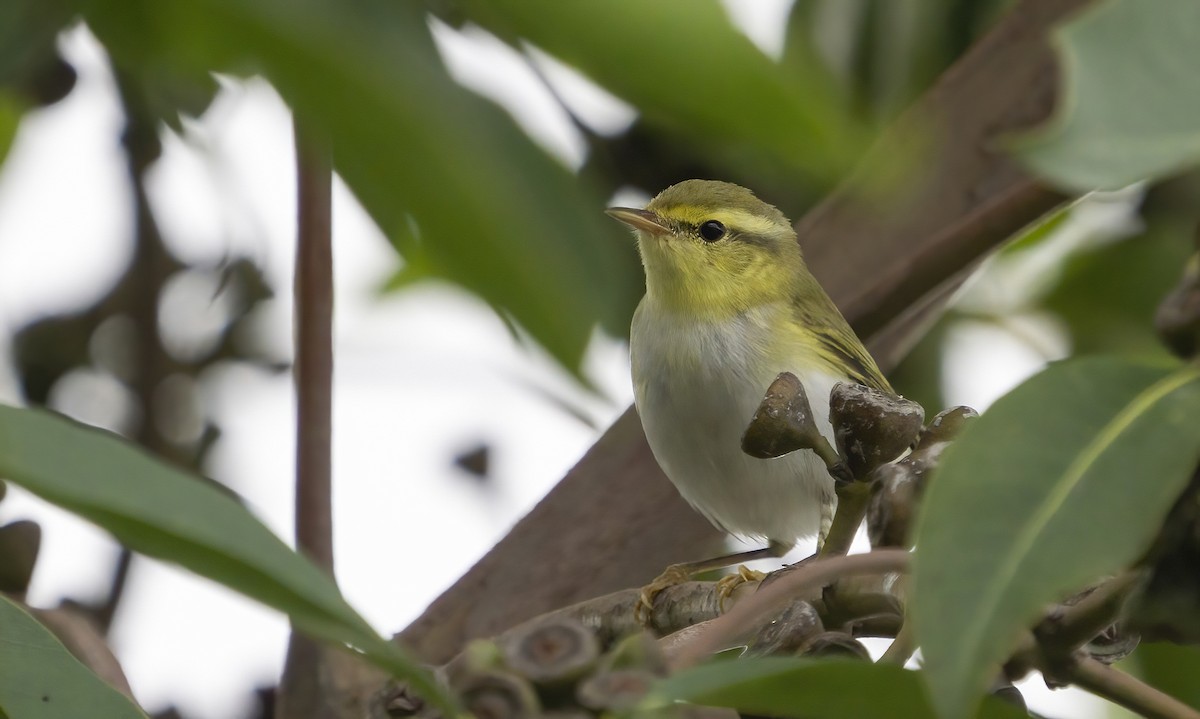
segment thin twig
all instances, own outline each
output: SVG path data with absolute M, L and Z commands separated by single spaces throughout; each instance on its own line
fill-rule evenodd
M 913 655 L 918 647 L 911 621 L 906 620 L 901 627 L 892 643 L 876 663 L 891 664 L 903 667 Z
M 1126 673 L 1114 669 L 1090 657 L 1079 656 L 1065 671 L 1055 676 L 1150 719 L 1200 719 L 1200 712 L 1172 697 Z
M 912 557 L 906 549 L 884 549 L 868 553 L 819 559 L 780 576 L 776 580 L 765 584 L 753 595 L 740 602 L 728 613 L 708 623 L 706 631 L 697 634 L 692 642 L 681 650 L 673 663 L 675 670 L 690 666 L 716 651 L 724 648 L 750 628 L 755 627 L 762 618 L 779 607 L 786 600 L 823 587 L 837 579 L 848 576 L 907 571 Z
M 1119 617 L 1121 607 L 1130 592 L 1140 580 L 1140 575 L 1134 571 L 1127 571 L 1101 584 L 1077 602 L 1052 613 L 1041 623 L 1036 631 L 1037 639 L 1043 650 L 1063 654 L 1070 652 L 1093 639 Z
M 331 497 L 332 328 L 333 284 L 332 280 L 331 203 L 332 171 L 328 153 L 305 135 L 295 121 L 295 139 L 297 162 L 298 230 L 295 276 L 295 355 L 294 374 L 297 405 L 295 504 L 295 535 L 298 549 L 332 576 L 334 572 Z M 275 709 L 276 719 L 315 719 L 337 716 L 336 682 L 328 679 L 340 666 L 330 650 L 292 629 Z
M 295 275 L 295 317 L 297 421 L 295 522 L 296 541 L 299 549 L 332 575 L 334 566 L 333 553 L 331 496 L 332 328 L 333 296 L 331 228 L 331 191 L 332 175 L 328 153 L 322 148 L 317 148 L 297 129 L 296 142 L 298 178 L 298 235 Z
M 869 483 L 855 482 L 841 487 L 838 492 L 838 504 L 829 534 L 819 552 L 820 558 L 833 557 L 847 554 L 866 514 L 871 495 Z

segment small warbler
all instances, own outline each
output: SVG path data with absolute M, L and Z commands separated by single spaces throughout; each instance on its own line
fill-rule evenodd
M 812 452 L 802 450 L 774 460 L 755 459 L 742 452 L 741 439 L 768 386 L 783 370 L 795 374 L 805 387 L 819 431 L 833 444 L 834 438 L 828 417 L 830 392 L 837 382 L 852 382 L 890 392 L 888 383 L 867 351 L 806 266 L 791 223 L 780 211 L 740 186 L 716 181 L 690 180 L 668 187 L 643 209 L 609 208 L 608 214 L 634 228 L 646 276 L 646 294 L 634 314 L 630 342 L 635 403 L 654 457 L 685 500 L 726 533 L 769 540 L 768 548 L 674 567 L 689 573 L 757 557 L 782 556 L 800 538 L 828 529 L 835 503 L 834 483 L 824 463 Z

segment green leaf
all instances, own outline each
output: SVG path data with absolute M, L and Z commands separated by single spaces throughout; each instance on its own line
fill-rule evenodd
M 726 12 L 716 0 L 578 0 L 476 0 L 466 3 L 466 16 L 514 42 L 517 38 L 530 42 L 587 74 L 590 78 L 636 106 L 649 120 L 706 140 L 750 152 L 804 176 L 827 184 L 845 172 L 869 140 L 866 130 L 848 108 L 831 77 L 815 61 L 790 64 L 788 69 L 769 59 L 732 25 Z
M 11 719 L 60 719 L 64 717 L 88 717 L 92 719 L 145 719 L 146 715 L 128 698 L 106 683 L 80 662 L 63 646 L 53 634 L 13 601 L 0 594 L 0 714 Z
M 309 561 L 289 548 L 233 497 L 210 484 L 163 463 L 112 434 L 84 426 L 50 412 L 0 406 L 0 476 L 101 526 L 132 550 L 178 564 L 288 614 L 300 631 L 331 643 L 349 645 L 395 675 L 408 680 L 425 698 L 450 706 L 426 672 L 395 645 L 382 639 L 345 601 L 331 579 Z
M 647 706 L 652 709 L 676 701 L 733 708 L 744 714 L 813 719 L 851 717 L 888 717 L 892 719 L 927 719 L 933 712 L 918 673 L 897 666 L 845 660 L 817 660 L 797 658 L 767 657 L 708 663 L 680 673 L 660 683 L 648 697 Z M 998 719 L 1024 716 L 1016 709 L 997 700 L 985 701 L 977 716 Z
M 24 108 L 12 95 L 0 89 L 0 165 L 2 165 L 15 137 Z
M 1063 71 L 1062 92 L 1054 118 L 1045 127 L 1015 142 L 1020 159 L 1039 175 L 1070 190 L 1117 189 L 1137 181 L 1169 175 L 1200 161 L 1200 72 L 1200 45 L 1195 38 L 1195 28 L 1200 27 L 1200 4 L 1192 0 L 1112 0 L 1095 4 L 1061 27 L 1054 38 Z
M 333 147 L 335 167 L 402 254 L 416 250 L 439 276 L 460 284 L 512 316 L 567 367 L 576 368 L 596 322 L 618 325 L 623 298 L 638 278 L 620 256 L 635 252 L 626 232 L 602 214 L 604 200 L 536 145 L 502 109 L 457 85 L 446 71 L 433 44 L 421 3 L 365 0 L 350 3 L 325 0 L 84 0 L 87 18 L 122 67 L 162 66 L 183 72 L 259 72 L 266 76 L 316 137 L 325 137 Z
M 963 715 L 1015 645 L 1020 633 L 1049 605 L 1097 578 L 1130 565 L 1147 549 L 1200 458 L 1200 367 L 1137 363 L 1108 358 L 1086 358 L 1053 365 L 999 400 L 949 449 L 924 498 L 917 531 L 912 612 L 934 701 L 942 717 Z

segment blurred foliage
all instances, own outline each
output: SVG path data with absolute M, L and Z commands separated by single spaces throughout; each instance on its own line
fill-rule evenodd
M 602 2 L 563 3 L 552 0 L 505 0 L 498 2 L 464 2 L 466 16 L 513 43 L 531 43 L 579 69 L 600 84 L 636 106 L 650 122 L 698 141 L 699 146 L 719 152 L 733 150 L 752 156 L 755 166 L 780 165 L 799 178 L 811 177 L 824 184 L 839 176 L 862 150 L 868 137 L 859 120 L 839 101 L 832 79 L 818 62 L 793 63 L 786 67 L 773 62 L 731 25 L 727 14 L 716 0 L 669 0 L 648 4 L 634 0 Z M 603 27 L 621 28 L 617 33 L 597 33 Z M 653 72 L 630 72 L 630 68 L 653 68 Z
M 127 271 L 101 299 L 66 315 L 34 319 L 14 337 L 16 368 L 27 400 L 44 404 L 78 371 L 94 372 L 121 386 L 142 416 L 130 419 L 130 435 L 159 454 L 196 467 L 219 432 L 200 411 L 203 374 L 218 364 L 236 361 L 277 370 L 282 363 L 246 341 L 253 313 L 272 293 L 252 260 L 234 257 L 219 267 L 187 266 L 166 251 L 141 181 L 160 154 L 161 132 L 187 133 L 183 118 L 202 115 L 219 89 L 215 73 L 264 76 L 332 149 L 335 166 L 404 259 L 395 289 L 428 278 L 443 278 L 479 295 L 575 372 L 594 326 L 623 335 L 643 285 L 628 233 L 599 212 L 616 190 L 631 187 L 650 193 L 691 176 L 739 181 L 797 219 L 846 173 L 877 131 L 927 89 L 1009 3 L 999 0 L 799 0 L 791 8 L 780 58 L 775 61 L 738 32 L 717 0 L 580 0 L 429 0 L 424 4 L 369 0 L 14 0 L 0 4 L 0 161 L 25 110 L 55 102 L 72 91 L 76 71 L 58 54 L 55 38 L 79 19 L 97 35 L 115 70 L 128 123 L 122 135 L 136 201 L 138 245 Z M 1077 188 L 1176 172 L 1197 158 L 1195 51 L 1185 0 L 1147 6 L 1126 0 L 1089 14 L 1062 34 L 1073 101 L 1064 102 L 1055 125 L 1022 147 L 1030 168 Z M 1187 253 L 1200 196 L 1188 177 L 1151 185 L 1137 235 L 1072 252 L 1052 285 L 1027 298 L 1023 309 L 1051 312 L 1062 319 L 1076 351 L 1160 355 L 1149 318 Z M 605 134 L 572 116 L 589 149 L 577 174 L 542 149 L 502 109 L 452 80 L 428 28 L 432 15 L 456 28 L 469 24 L 493 33 L 528 58 L 536 46 L 636 107 L 638 118 L 623 131 Z M 235 577 L 219 572 L 246 558 L 187 541 L 146 507 L 122 515 L 108 497 L 94 497 L 84 512 L 137 546 L 166 555 L 282 607 L 273 571 L 291 568 L 244 563 Z M 898 372 L 895 385 L 933 409 L 940 407 L 941 345 L 954 315 L 934 326 Z M 183 295 L 185 306 L 220 306 L 218 330 L 180 344 L 161 320 L 174 286 L 217 288 Z M 1068 209 L 1013 244 L 1010 254 L 1051 242 L 1072 214 Z M 924 707 L 912 674 L 885 668 L 900 695 Z M 862 664 L 812 686 L 825 687 L 877 670 Z M 18 580 L 28 579 L 16 552 L 0 548 Z M 277 549 L 270 539 L 249 537 L 245 550 Z M 83 490 L 94 468 L 71 466 Z M 167 479 L 159 490 L 191 496 Z M 700 681 L 694 691 L 734 690 Z M 34 446 L 58 436 L 27 437 Z
M 22 111 L 21 105 L 12 94 L 0 89 L 0 164 L 6 157 L 16 133 Z
M 1155 310 L 1188 255 L 1191 235 L 1195 225 L 1174 218 L 1147 218 L 1149 222 L 1143 231 L 1132 237 L 1079 253 L 1066 262 L 1062 279 L 1045 298 L 1043 306 L 1056 314 L 1065 322 L 1075 353 L 1093 354 L 1102 352 L 1163 357 L 1169 354 L 1154 334 L 1153 319 Z
M 786 68 L 806 67 L 815 54 L 836 78 L 845 102 L 867 122 L 878 126 L 890 120 L 926 89 L 1009 4 L 1008 0 L 851 0 L 800 0 L 791 11 L 782 63 Z
M 1162 642 L 1149 643 L 1143 642 L 1121 666 L 1125 669 L 1147 681 L 1157 688 L 1200 711 L 1200 683 L 1196 680 L 1200 675 L 1200 649 L 1194 646 L 1184 646 Z
M 195 77 L 214 71 L 263 73 L 306 121 L 333 144 L 335 166 L 379 225 L 406 255 L 408 277 L 440 276 L 471 288 L 526 328 L 568 367 L 577 368 L 593 324 L 612 313 L 612 299 L 633 277 L 617 275 L 620 232 L 596 212 L 597 206 L 563 166 L 551 159 L 497 107 L 451 82 L 438 57 L 418 5 L 360 1 L 354 14 L 332 0 L 233 2 L 212 0 L 172 3 L 89 2 L 87 16 L 119 66 L 134 74 L 146 67 L 165 67 Z
M 1064 94 L 1053 122 L 1014 144 L 1022 158 L 1037 174 L 1071 190 L 1117 189 L 1146 178 L 1173 174 L 1200 161 L 1200 76 L 1194 71 L 1200 60 L 1200 46 L 1195 41 L 1194 28 L 1200 25 L 1200 6 L 1192 0 L 1160 0 L 1150 3 L 1139 0 L 1108 0 L 1088 9 L 1060 29 L 1056 39 L 1065 65 Z
M 30 491 L 85 518 L 111 533 L 125 546 L 149 556 L 171 561 L 288 615 L 293 624 L 309 636 L 358 650 L 364 657 L 399 678 L 409 681 L 426 699 L 453 716 L 453 702 L 433 680 L 432 676 L 398 645 L 381 638 L 343 598 L 331 576 L 285 544 L 237 500 L 198 477 L 172 467 L 112 435 L 44 411 L 0 406 L 0 475 Z
M 649 697 L 651 706 L 677 701 L 686 701 L 704 705 L 737 708 L 742 715 L 808 718 L 815 717 L 888 717 L 892 719 L 926 719 L 934 715 L 930 697 L 920 681 L 920 674 L 891 664 L 837 658 L 823 661 L 800 657 L 758 657 L 740 659 L 734 662 L 709 663 L 679 673 L 660 683 Z M 1015 707 L 994 698 L 987 698 L 974 712 L 955 715 L 980 719 L 998 719 L 1027 716 Z
M 0 5 L 0 88 L 7 88 L 32 104 L 42 105 L 54 102 L 67 94 L 73 85 L 74 72 L 58 55 L 55 43 L 58 35 L 69 23 L 74 13 L 70 3 L 65 0 L 10 0 Z

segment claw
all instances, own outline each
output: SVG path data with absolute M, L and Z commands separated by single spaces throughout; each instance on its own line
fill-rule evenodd
M 717 598 L 719 611 L 724 614 L 725 608 L 725 603 L 742 584 L 750 582 L 760 582 L 767 577 L 765 573 L 747 568 L 744 564 L 739 566 L 736 574 L 730 574 L 723 577 L 716 583 L 715 590 Z
M 643 627 L 650 627 L 654 609 L 654 603 L 658 594 L 667 589 L 690 580 L 691 572 L 686 565 L 679 564 L 670 566 L 650 583 L 642 588 L 637 603 L 634 608 L 635 621 Z

